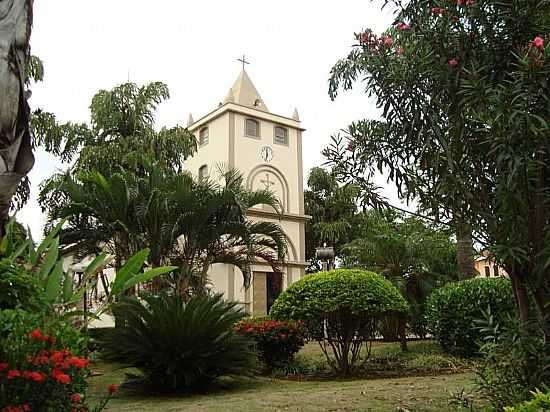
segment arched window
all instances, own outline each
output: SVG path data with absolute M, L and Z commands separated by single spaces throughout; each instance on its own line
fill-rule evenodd
M 206 165 L 202 165 L 199 169 L 198 173 L 199 179 L 199 180 L 203 180 L 207 179 L 208 175 L 208 166 Z
M 257 120 L 248 118 L 245 122 L 245 135 L 251 137 L 256 137 L 256 138 L 260 136 L 260 125 L 258 121 Z
M 200 129 L 199 136 L 199 145 L 202 146 L 207 144 L 209 140 L 209 131 L 208 127 L 203 127 L 205 128 Z
M 274 143 L 284 145 L 288 145 L 288 129 L 285 128 L 280 126 L 275 126 L 274 131 Z

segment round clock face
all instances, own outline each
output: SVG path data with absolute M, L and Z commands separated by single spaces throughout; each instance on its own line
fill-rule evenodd
M 273 149 L 269 146 L 262 146 L 260 150 L 260 157 L 263 161 L 268 162 L 270 162 L 273 158 Z

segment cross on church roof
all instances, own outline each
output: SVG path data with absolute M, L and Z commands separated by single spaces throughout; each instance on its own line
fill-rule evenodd
M 243 54 L 242 58 L 236 60 L 242 63 L 242 68 L 244 72 L 245 64 L 250 64 L 250 62 L 246 61 L 246 58 L 244 54 Z

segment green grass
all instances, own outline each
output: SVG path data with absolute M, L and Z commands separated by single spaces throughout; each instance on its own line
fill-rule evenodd
M 145 396 L 123 389 L 109 405 L 107 411 L 149 411 L 153 412 L 168 411 L 237 411 L 241 412 L 274 411 L 460 411 L 449 403 L 452 393 L 457 393 L 464 389 L 467 393 L 474 390 L 474 375 L 471 371 L 443 375 L 428 376 L 380 378 L 307 380 L 277 379 L 264 377 L 242 382 L 238 385 L 227 385 L 205 394 L 188 396 Z M 376 343 L 373 347 L 373 359 L 385 359 L 398 360 L 398 372 L 404 363 L 412 370 L 411 364 L 425 369 L 427 365 L 437 364 L 433 371 L 438 372 L 441 362 L 456 361 L 440 352 L 435 344 L 423 342 L 411 342 L 409 354 L 401 354 L 397 344 Z M 129 370 L 118 369 L 114 366 L 99 363 L 94 366 L 95 376 L 91 378 L 90 395 L 92 399 L 97 399 L 105 393 L 107 385 L 111 383 L 121 384 L 125 378 L 124 374 Z M 324 363 L 323 355 L 316 345 L 309 344 L 297 356 L 309 362 Z

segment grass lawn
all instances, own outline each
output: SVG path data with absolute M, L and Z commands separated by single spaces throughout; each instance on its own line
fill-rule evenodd
M 206 394 L 187 396 L 158 396 L 154 397 L 135 394 L 122 390 L 110 404 L 107 411 L 213 411 L 347 411 L 459 411 L 448 402 L 452 394 L 464 390 L 469 393 L 474 387 L 473 373 L 468 371 L 459 373 L 438 375 L 434 376 L 350 379 L 295 380 L 261 377 L 233 387 L 228 387 Z M 125 370 L 115 369 L 112 365 L 95 364 L 96 375 L 91 379 L 90 395 L 97 398 L 102 394 L 109 383 L 123 383 Z M 420 342 L 411 344 L 411 354 L 405 354 L 399 365 L 407 364 L 408 360 L 419 359 L 415 354 L 427 357 L 429 365 L 434 362 L 440 363 L 443 355 L 435 354 L 436 350 L 433 345 Z M 388 357 L 394 360 L 399 352 L 396 344 L 377 344 L 373 349 L 373 357 L 378 358 Z M 313 345 L 307 345 L 298 356 L 316 362 L 322 362 L 322 353 Z

